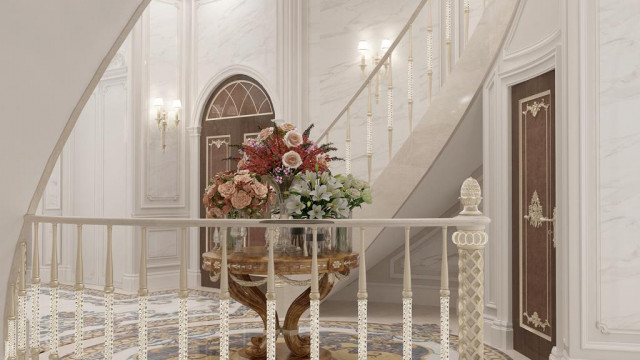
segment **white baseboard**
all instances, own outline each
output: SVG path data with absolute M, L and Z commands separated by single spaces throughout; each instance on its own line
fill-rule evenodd
M 491 316 L 485 314 L 484 319 L 484 331 L 485 343 L 490 345 L 499 349 L 513 349 L 513 327 L 506 321 L 502 321 Z

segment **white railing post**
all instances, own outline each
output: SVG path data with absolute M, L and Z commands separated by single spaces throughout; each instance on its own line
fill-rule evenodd
M 83 300 L 84 291 L 83 276 L 83 266 L 82 225 L 77 225 L 77 237 L 76 260 L 75 289 L 75 315 L 74 338 L 74 355 L 75 359 L 83 359 L 84 355 L 83 354 Z
M 393 53 L 391 52 L 388 59 L 388 78 L 387 101 L 387 119 L 388 137 L 388 141 L 389 161 L 391 160 L 393 151 L 393 129 L 394 125 L 393 110 L 393 74 L 392 61 Z
M 403 360 L 412 360 L 412 294 L 411 273 L 410 252 L 411 254 L 410 245 L 410 227 L 405 227 L 405 243 L 403 283 L 402 301 L 403 305 Z
M 30 338 L 30 351 L 32 360 L 38 360 L 40 353 L 40 341 L 39 337 L 40 323 L 39 309 L 40 285 L 39 249 L 38 239 L 39 233 L 39 226 L 38 222 L 34 222 L 34 230 L 32 254 L 32 266 L 31 289 L 31 315 Z
M 267 341 L 267 360 L 276 360 L 276 303 L 275 280 L 274 248 L 275 236 L 275 229 L 271 228 L 267 228 L 268 254 L 268 270 L 266 298 L 267 314 L 267 327 L 266 331 Z
M 407 80 L 408 114 L 409 130 L 412 131 L 413 127 L 413 87 L 414 83 L 413 74 L 413 25 L 411 25 L 408 32 L 409 40 L 408 38 L 409 44 L 408 64 L 407 71 L 408 73 Z
M 368 182 L 371 182 L 372 167 L 373 145 L 373 127 L 371 89 L 371 81 L 368 84 L 368 96 L 366 124 L 366 151 L 368 166 Z
M 440 360 L 448 360 L 450 351 L 449 340 L 449 333 L 450 297 L 448 271 L 448 227 L 444 226 L 442 229 L 442 251 L 441 274 L 440 306 L 440 332 L 441 338 L 440 345 Z
M 26 266 L 27 246 L 24 240 L 19 243 L 20 249 L 20 262 L 18 282 L 18 295 L 17 340 L 17 356 L 19 360 L 23 360 L 26 359 L 27 349 L 27 327 L 26 310 L 27 300 L 26 277 Z
M 365 227 L 360 227 L 360 241 L 359 266 L 358 293 L 357 292 L 358 306 L 358 360 L 367 360 L 367 300 L 368 296 L 366 284 L 366 262 L 365 255 L 366 251 L 365 238 Z
M 228 228 L 224 227 L 220 229 L 221 257 L 220 296 L 220 359 L 229 359 L 229 306 L 230 298 L 228 280 L 228 269 L 227 238 Z
M 484 360 L 484 336 L 483 332 L 484 296 L 484 249 L 488 239 L 485 229 L 485 225 L 475 225 L 473 226 L 458 226 L 458 230 L 453 235 L 453 242 L 458 247 L 459 259 L 459 287 L 458 312 L 459 334 L 459 352 L 461 360 Z M 460 201 L 464 207 L 459 216 L 462 217 L 483 215 L 477 208 L 482 199 L 480 186 L 474 178 L 469 178 L 462 184 Z
M 50 274 L 50 319 L 49 346 L 49 359 L 56 360 L 59 358 L 58 353 L 59 340 L 58 325 L 58 303 L 59 299 L 58 288 L 58 265 L 57 246 L 58 238 L 58 224 L 53 222 L 52 227 L 53 237 L 52 244 Z
M 347 111 L 346 129 L 345 152 L 345 171 L 346 175 L 351 174 L 351 160 L 352 156 L 351 151 L 351 117 L 350 108 L 348 108 Z
M 470 6 L 470 0 L 464 0 L 463 8 L 464 14 L 464 26 L 465 46 L 468 41 L 469 37 L 469 26 Z
M 105 340 L 103 353 L 105 360 L 111 360 L 113 356 L 114 344 L 114 297 L 113 274 L 113 262 L 112 229 L 112 225 L 107 225 L 107 242 L 105 270 L 105 285 L 104 290 L 105 312 Z
M 148 299 L 147 276 L 147 227 L 141 227 L 141 240 L 140 261 L 138 303 L 139 306 L 138 313 L 139 318 L 138 323 L 138 360 L 147 360 L 148 340 L 147 315 L 148 311 Z
M 188 259 L 187 248 L 187 228 L 182 227 L 180 271 L 179 296 L 179 360 L 188 360 L 188 308 L 187 304 L 188 298 L 187 271 L 187 263 Z
M 445 66 L 446 74 L 448 75 L 451 69 L 452 53 L 452 7 L 451 0 L 445 0 L 445 41 L 446 51 Z
M 319 360 L 319 304 L 320 300 L 319 285 L 318 254 L 318 247 L 317 238 L 318 230 L 315 225 L 312 229 L 312 265 L 311 269 L 310 300 L 310 360 Z

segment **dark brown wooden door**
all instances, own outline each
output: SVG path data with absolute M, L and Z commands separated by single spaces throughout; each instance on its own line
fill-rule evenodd
M 555 232 L 553 219 L 555 210 L 555 73 L 552 71 L 512 87 L 512 128 L 513 160 L 512 193 L 513 218 L 512 222 L 513 234 L 513 307 L 514 349 L 533 360 L 548 359 L 555 341 L 556 319 L 555 308 Z
M 202 122 L 200 154 L 200 189 L 204 190 L 212 176 L 218 172 L 236 169 L 237 163 L 227 158 L 237 155 L 237 150 L 232 145 L 241 143 L 248 138 L 256 137 L 261 129 L 273 125 L 272 121 L 275 116 L 269 95 L 257 81 L 246 75 L 234 75 L 225 80 L 213 91 L 206 105 Z M 215 229 L 201 230 L 200 247 L 201 254 L 212 248 Z M 251 245 L 259 245 L 260 241 L 264 242 L 264 237 L 257 233 L 257 229 L 248 231 Z M 217 287 L 217 283 L 213 283 L 206 271 L 201 270 L 202 286 Z M 205 208 L 201 206 L 200 217 L 205 218 Z

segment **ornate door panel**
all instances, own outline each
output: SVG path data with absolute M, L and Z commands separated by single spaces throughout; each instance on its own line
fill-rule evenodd
M 514 349 L 533 360 L 548 358 L 555 341 L 555 231 L 554 227 L 555 203 L 555 97 L 554 87 L 555 75 L 553 71 L 514 86 L 512 90 L 512 127 L 513 165 L 512 188 L 513 219 L 512 223 L 513 235 L 513 307 Z
M 244 75 L 235 75 L 225 80 L 214 90 L 207 103 L 202 121 L 200 159 L 200 187 L 202 192 L 214 174 L 223 171 L 236 169 L 237 163 L 228 157 L 237 155 L 237 150 L 232 145 L 241 143 L 248 138 L 255 138 L 261 129 L 272 125 L 274 114 L 271 100 L 262 86 L 253 79 Z M 200 252 L 204 253 L 214 245 L 215 228 L 201 230 Z M 250 229 L 248 237 L 251 246 L 264 244 L 264 232 L 259 229 Z M 201 270 L 203 286 L 214 286 L 207 272 Z M 201 205 L 200 217 L 205 218 L 205 208 Z

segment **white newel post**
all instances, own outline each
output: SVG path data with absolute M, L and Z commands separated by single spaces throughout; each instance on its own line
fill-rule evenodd
M 484 225 L 476 225 L 474 226 L 461 226 L 453 235 L 453 243 L 457 246 L 459 254 L 459 292 L 458 307 L 459 341 L 458 350 L 460 360 L 484 360 L 484 336 L 483 332 L 484 292 L 484 249 L 488 240 Z M 464 207 L 459 216 L 482 216 L 482 213 L 477 209 L 482 199 L 480 186 L 474 178 L 469 178 L 462 184 L 460 201 Z

